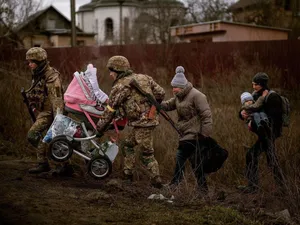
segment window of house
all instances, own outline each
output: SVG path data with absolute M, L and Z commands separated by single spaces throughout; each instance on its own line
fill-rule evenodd
M 105 21 L 105 39 L 112 39 L 113 37 L 113 20 L 111 18 L 107 18 Z
M 47 22 L 47 29 L 55 29 L 55 25 L 56 21 L 53 19 L 49 19 Z

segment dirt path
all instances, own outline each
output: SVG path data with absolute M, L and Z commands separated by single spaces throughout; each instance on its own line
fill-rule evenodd
M 0 187 L 0 216 L 1 220 L 0 224 L 102 224 L 202 224 L 260 224 L 251 220 L 230 207 L 220 207 L 225 203 L 215 204 L 214 200 L 206 200 L 189 196 L 181 196 L 177 201 L 176 197 L 173 203 L 159 200 L 148 200 L 148 195 L 161 193 L 165 196 L 170 197 L 170 192 L 166 190 L 159 190 L 149 187 L 147 182 L 136 182 L 132 184 L 124 184 L 120 179 L 112 178 L 97 183 L 88 181 L 82 177 L 65 178 L 51 177 L 46 179 L 27 174 L 27 170 L 34 162 L 27 160 L 14 159 L 3 157 L 0 160 L 0 178 L 1 182 Z M 234 206 L 236 202 L 231 203 Z

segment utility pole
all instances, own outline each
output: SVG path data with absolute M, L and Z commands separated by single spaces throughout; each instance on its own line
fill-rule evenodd
M 123 3 L 126 1 L 124 0 L 118 0 L 118 2 L 120 5 L 120 20 L 119 24 L 120 22 L 120 26 L 119 33 L 120 31 L 119 36 L 119 40 L 120 38 L 119 43 L 121 45 L 122 45 L 122 41 L 123 37 L 122 38 L 123 34 L 123 29 L 122 20 L 123 22 L 122 16 L 123 18 L 122 13 L 122 9 Z
M 70 0 L 71 14 L 71 46 L 74 47 L 76 46 L 76 26 L 75 9 L 75 0 Z

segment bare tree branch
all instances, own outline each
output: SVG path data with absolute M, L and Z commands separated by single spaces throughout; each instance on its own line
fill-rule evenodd
M 176 1 L 153 0 L 151 6 L 141 10 L 140 16 L 136 20 L 133 29 L 133 34 L 135 38 L 135 42 L 140 43 L 168 43 L 170 40 L 170 26 L 178 25 L 183 21 L 185 14 L 185 8 L 181 5 L 176 4 Z
M 41 2 L 34 0 L 0 0 L 0 38 L 4 37 L 20 44 L 23 45 L 22 41 L 22 37 L 19 36 L 15 30 L 17 26 L 18 26 L 27 20 L 31 14 L 37 11 L 40 7 Z
M 187 18 L 188 22 L 196 23 L 217 20 L 222 20 L 226 19 L 230 16 L 228 13 L 229 2 L 225 0 L 185 0 L 185 2 L 187 6 L 187 11 L 188 13 Z

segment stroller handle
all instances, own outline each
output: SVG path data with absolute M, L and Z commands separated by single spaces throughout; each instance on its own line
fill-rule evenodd
M 92 135 L 92 136 L 81 138 L 72 138 L 76 141 L 86 141 L 91 140 L 97 137 L 96 135 Z

